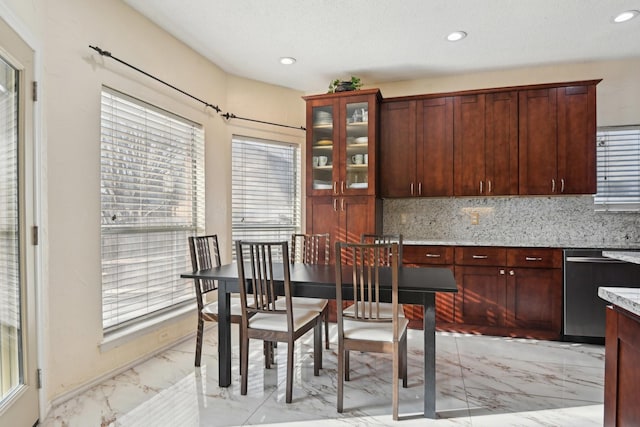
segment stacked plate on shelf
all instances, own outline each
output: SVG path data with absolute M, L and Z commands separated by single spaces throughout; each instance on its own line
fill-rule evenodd
M 314 124 L 317 125 L 327 125 L 332 124 L 332 116 L 331 112 L 319 110 L 321 111 L 316 111 L 314 117 Z
M 313 183 L 313 188 L 316 189 L 332 189 L 332 185 L 331 182 L 327 181 L 318 180 L 314 180 Z

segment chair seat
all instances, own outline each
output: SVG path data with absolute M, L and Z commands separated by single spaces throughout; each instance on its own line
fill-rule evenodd
M 392 318 L 392 304 L 388 303 L 380 302 L 379 307 L 380 318 Z M 344 309 L 343 312 L 346 316 L 347 315 L 355 316 L 355 303 Z M 363 309 L 366 309 L 368 314 L 369 307 L 368 303 L 358 302 L 358 313 L 360 316 L 363 312 Z M 404 313 L 401 304 L 398 307 L 398 317 L 404 317 Z M 370 309 L 375 313 L 376 309 L 375 303 Z
M 232 294 L 230 300 L 230 312 L 231 316 L 242 316 L 242 311 L 240 299 L 239 295 Z M 202 310 L 202 314 L 209 315 L 218 316 L 219 310 L 218 305 L 218 301 L 214 301 L 204 306 Z M 249 304 L 253 304 L 253 298 L 247 298 Z
M 328 300 L 324 299 L 315 298 L 299 297 L 292 297 L 292 303 L 293 307 L 303 309 L 309 310 L 313 310 L 318 312 L 322 312 L 326 308 L 328 304 Z M 286 309 L 286 299 L 283 298 L 276 300 L 276 309 Z
M 393 322 L 381 322 L 383 323 L 359 321 L 348 319 L 343 319 L 344 329 L 344 338 L 347 339 L 362 340 L 393 343 Z M 406 318 L 398 318 L 399 338 L 405 333 L 409 322 Z
M 257 313 L 249 319 L 249 328 L 254 329 L 271 330 L 281 332 L 287 332 L 287 317 L 286 313 Z M 313 318 L 319 316 L 319 312 L 315 310 L 293 308 L 293 316 L 294 330 L 297 330 L 309 323 Z

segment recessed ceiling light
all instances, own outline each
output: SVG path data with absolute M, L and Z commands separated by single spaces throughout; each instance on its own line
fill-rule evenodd
M 628 21 L 634 18 L 640 14 L 639 10 L 630 10 L 621 13 L 614 17 L 613 21 L 616 23 L 620 23 Z
M 463 31 L 456 31 L 451 33 L 447 36 L 447 40 L 450 41 L 458 41 L 464 39 L 467 35 L 467 33 Z
M 280 63 L 284 65 L 291 65 L 295 63 L 296 61 L 296 59 L 292 57 L 281 57 L 280 59 Z

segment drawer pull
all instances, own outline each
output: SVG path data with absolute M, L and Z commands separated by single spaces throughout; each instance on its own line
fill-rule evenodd
M 489 257 L 486 255 L 472 255 L 472 258 L 475 259 L 486 259 Z
M 544 260 L 540 257 L 525 257 L 525 260 L 528 261 L 541 261 Z
M 441 256 L 442 255 L 438 254 L 427 253 L 425 256 L 429 258 L 440 258 Z

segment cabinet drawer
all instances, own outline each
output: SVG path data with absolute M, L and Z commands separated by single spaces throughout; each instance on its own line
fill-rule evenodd
M 541 268 L 562 268 L 562 252 L 560 249 L 538 248 L 509 248 L 507 251 L 507 267 L 514 267 Z
M 455 247 L 455 265 L 462 265 L 495 266 L 504 266 L 506 262 L 506 248 L 500 247 Z
M 436 265 L 453 264 L 454 255 L 454 248 L 451 246 L 434 246 L 412 245 L 405 245 L 403 248 L 403 262 L 406 264 L 425 264 Z

